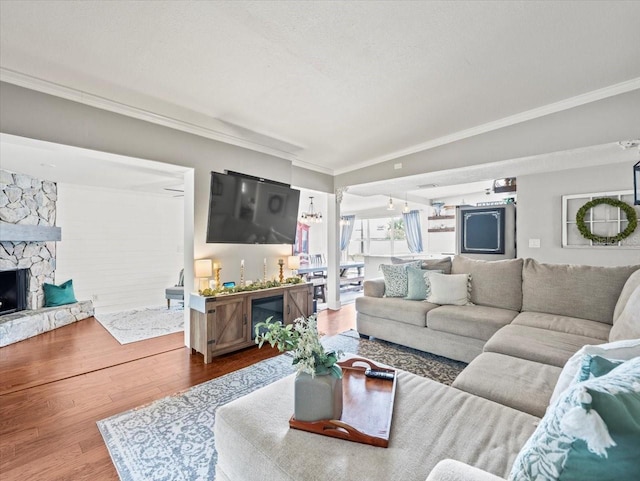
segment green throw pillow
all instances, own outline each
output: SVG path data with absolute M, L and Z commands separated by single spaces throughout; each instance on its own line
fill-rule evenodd
M 417 267 L 421 264 L 419 260 L 414 262 L 394 265 L 383 264 L 379 266 L 383 273 L 385 285 L 385 297 L 406 297 L 408 289 L 408 282 L 407 267 Z
M 609 373 L 615 368 L 625 361 L 611 360 L 601 356 L 585 354 L 582 359 L 581 367 L 579 374 L 578 383 L 595 377 L 599 377 Z
M 615 481 L 636 479 L 640 469 L 640 357 L 636 357 L 617 366 L 607 374 L 580 382 L 566 389 L 554 404 L 550 406 L 537 428 L 517 456 L 509 478 L 512 481 L 554 480 L 561 481 Z
M 52 284 L 44 283 L 45 307 L 52 307 L 75 303 L 77 302 L 74 293 L 72 280 L 71 279 L 58 286 Z
M 406 299 L 415 300 L 424 300 L 430 295 L 430 288 L 429 273 L 443 273 L 443 270 L 432 270 L 426 271 L 425 269 L 413 267 L 407 267 L 408 287 Z

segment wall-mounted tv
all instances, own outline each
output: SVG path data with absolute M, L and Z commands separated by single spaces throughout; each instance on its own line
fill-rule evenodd
M 289 185 L 233 172 L 222 173 L 212 172 L 211 177 L 209 210 L 206 241 L 212 243 L 269 244 L 293 244 L 295 240 L 300 191 L 292 189 Z

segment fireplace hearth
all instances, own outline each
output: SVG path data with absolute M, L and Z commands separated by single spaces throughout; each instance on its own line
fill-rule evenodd
M 14 270 L 0 271 L 0 316 L 24 310 L 27 308 L 27 299 L 29 275 L 29 269 L 18 269 Z

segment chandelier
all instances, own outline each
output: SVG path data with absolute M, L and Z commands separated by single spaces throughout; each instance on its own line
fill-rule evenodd
M 315 212 L 313 201 L 313 197 L 309 196 L 310 202 L 308 212 L 301 213 L 300 218 L 300 222 L 308 225 L 314 223 L 322 223 L 322 214 L 319 212 Z

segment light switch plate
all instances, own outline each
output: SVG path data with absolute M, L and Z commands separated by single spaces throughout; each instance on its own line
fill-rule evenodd
M 529 248 L 540 248 L 541 245 L 540 240 L 541 239 L 529 239 Z

